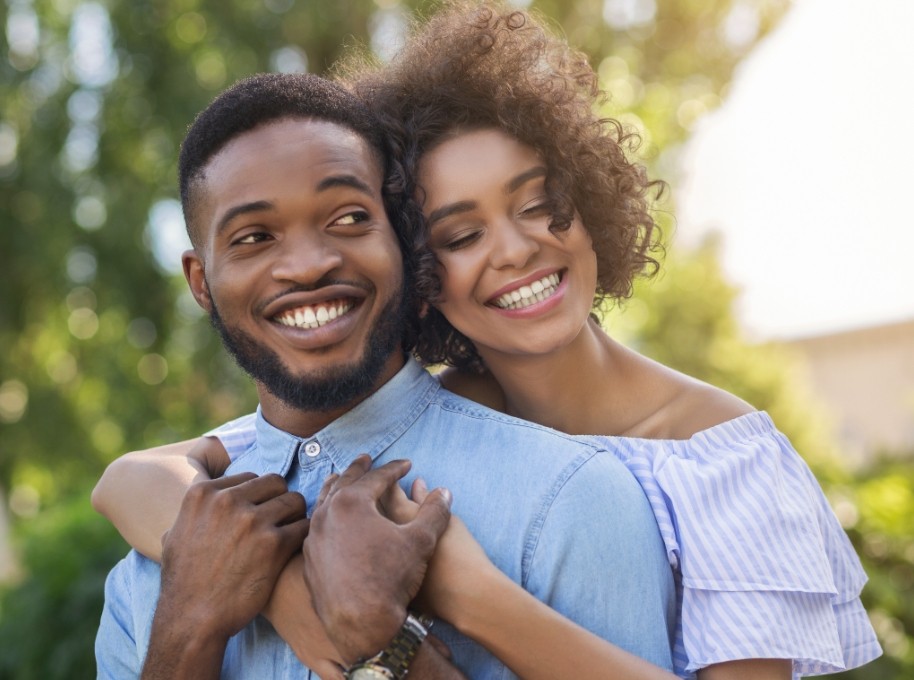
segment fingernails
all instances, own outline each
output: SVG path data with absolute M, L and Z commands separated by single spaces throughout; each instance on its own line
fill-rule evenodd
M 427 485 L 424 479 L 420 477 L 416 479 L 416 485 L 418 490 L 423 493 L 427 493 L 428 489 Z
M 451 506 L 453 498 L 450 490 L 444 487 L 441 487 L 441 493 L 449 508 Z

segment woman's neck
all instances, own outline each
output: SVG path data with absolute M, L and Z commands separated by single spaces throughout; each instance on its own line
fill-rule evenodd
M 615 434 L 631 418 L 629 401 L 625 396 L 630 352 L 611 340 L 595 321 L 589 320 L 569 345 L 544 355 L 527 355 L 486 353 L 483 358 L 489 370 L 504 391 L 506 411 L 510 414 L 572 434 Z

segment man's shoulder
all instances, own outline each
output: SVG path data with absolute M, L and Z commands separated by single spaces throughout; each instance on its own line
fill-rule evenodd
M 596 439 L 571 435 L 536 423 L 518 418 L 493 409 L 461 396 L 448 390 L 442 386 L 429 404 L 429 416 L 451 421 L 456 428 L 472 426 L 481 430 L 490 430 L 500 437 L 537 440 L 554 445 L 591 452 L 604 449 L 603 445 Z
M 109 586 L 117 589 L 124 588 L 135 594 L 138 589 L 149 590 L 146 592 L 158 592 L 161 574 L 160 565 L 154 561 L 146 557 L 132 548 L 111 570 L 108 577 Z

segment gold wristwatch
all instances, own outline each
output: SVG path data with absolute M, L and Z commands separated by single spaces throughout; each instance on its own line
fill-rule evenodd
M 409 667 L 417 652 L 420 645 L 427 635 L 432 622 L 430 618 L 409 613 L 403 625 L 386 648 L 374 656 L 358 662 L 346 670 L 345 677 L 350 680 L 402 680 L 408 673 Z

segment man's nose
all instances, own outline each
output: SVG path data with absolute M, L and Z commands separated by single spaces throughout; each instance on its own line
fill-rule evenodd
M 326 235 L 303 230 L 299 232 L 287 233 L 279 248 L 280 254 L 273 268 L 273 276 L 275 280 L 308 285 L 314 283 L 332 271 L 342 266 L 343 260 L 341 252 Z
M 507 268 L 522 269 L 528 264 L 530 260 L 539 250 L 539 244 L 525 228 L 510 218 L 505 218 L 491 225 L 492 237 L 492 249 L 490 255 L 490 261 L 493 267 L 497 269 Z

